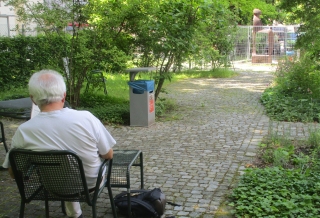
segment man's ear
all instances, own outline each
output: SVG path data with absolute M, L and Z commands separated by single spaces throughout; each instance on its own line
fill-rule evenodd
M 66 97 L 66 93 L 65 91 L 64 96 L 62 100 L 63 104 L 65 101 Z
M 30 97 L 32 101 L 35 105 L 38 105 L 34 102 L 33 97 L 31 94 Z

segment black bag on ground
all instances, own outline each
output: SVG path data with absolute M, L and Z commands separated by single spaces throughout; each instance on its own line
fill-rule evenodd
M 163 192 L 158 188 L 151 190 L 131 190 L 130 194 L 131 198 L 131 212 L 133 216 L 138 217 L 153 217 L 158 218 L 162 216 L 165 212 L 166 198 Z M 128 207 L 127 192 L 123 192 L 115 196 L 114 201 L 115 204 L 118 208 L 120 213 L 127 215 Z

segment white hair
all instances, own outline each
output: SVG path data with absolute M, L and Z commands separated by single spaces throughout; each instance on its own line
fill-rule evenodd
M 62 75 L 57 72 L 53 70 L 42 70 L 38 72 L 33 74 L 30 79 L 28 84 L 29 88 L 29 93 L 35 103 L 40 107 L 51 103 L 60 101 L 63 99 L 66 92 L 66 85 L 62 76 Z

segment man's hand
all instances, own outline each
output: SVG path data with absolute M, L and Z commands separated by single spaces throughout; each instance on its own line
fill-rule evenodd
M 101 155 L 100 153 L 100 157 L 104 159 L 112 159 L 113 157 L 113 149 L 111 148 L 107 154 Z

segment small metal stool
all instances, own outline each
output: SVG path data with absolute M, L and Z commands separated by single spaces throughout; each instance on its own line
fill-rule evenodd
M 143 155 L 142 151 L 138 150 L 114 150 L 113 159 L 112 171 L 111 176 L 111 187 L 127 188 L 128 208 L 128 214 L 131 218 L 131 211 L 130 180 L 130 170 L 131 166 L 139 166 L 140 168 L 141 189 L 145 188 L 144 187 L 143 174 Z

